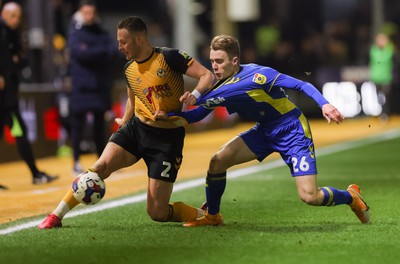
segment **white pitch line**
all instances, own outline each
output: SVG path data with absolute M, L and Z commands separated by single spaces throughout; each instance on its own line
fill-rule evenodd
M 393 129 L 370 137 L 364 138 L 361 140 L 349 141 L 317 149 L 318 156 L 323 156 L 372 144 L 400 137 L 400 129 Z M 78 209 L 69 213 L 65 218 L 69 218 L 101 211 L 126 205 L 145 201 L 147 197 L 146 193 L 142 194 L 138 194 L 128 197 L 107 202 L 106 201 L 94 206 L 88 206 L 82 209 Z M 285 165 L 282 160 L 275 160 L 273 161 L 264 163 L 230 171 L 228 174 L 229 179 L 238 178 L 258 172 L 280 167 Z M 5 235 L 26 229 L 35 227 L 41 223 L 43 219 L 39 220 L 35 220 L 20 224 L 0 230 L 0 235 Z M 204 185 L 204 178 L 201 178 L 174 184 L 174 192 L 185 190 Z
M 31 191 L 31 194 L 39 195 L 44 194 L 46 194 L 50 192 L 54 192 L 59 190 L 61 189 L 65 189 L 65 186 L 61 187 L 52 187 L 43 189 L 35 190 Z

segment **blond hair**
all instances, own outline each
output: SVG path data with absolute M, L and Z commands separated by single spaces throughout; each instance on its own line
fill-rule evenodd
M 234 57 L 240 58 L 240 46 L 239 41 L 235 38 L 231 36 L 227 35 L 218 35 L 213 38 L 211 42 L 210 49 L 215 50 L 221 50 L 226 52 L 228 56 L 228 57 L 231 61 Z

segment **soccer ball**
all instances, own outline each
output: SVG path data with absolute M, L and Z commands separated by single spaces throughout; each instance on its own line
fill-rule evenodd
M 97 173 L 90 171 L 88 171 L 81 174 L 75 178 L 72 185 L 73 195 L 80 203 L 88 205 L 92 205 L 97 203 L 104 197 L 106 188 L 105 186 L 105 182 L 99 177 Z

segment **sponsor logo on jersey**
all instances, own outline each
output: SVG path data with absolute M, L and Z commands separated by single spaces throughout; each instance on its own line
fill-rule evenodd
M 153 103 L 153 98 L 157 98 L 157 99 L 161 98 L 170 97 L 173 95 L 172 91 L 168 84 L 168 83 L 160 85 L 152 86 L 151 86 L 144 89 L 143 92 L 147 99 L 150 103 Z
M 262 85 L 266 83 L 267 79 L 265 75 L 259 73 L 255 73 L 253 77 L 252 81 L 258 84 Z
M 225 99 L 224 97 L 216 97 L 218 98 L 213 98 L 207 99 L 204 105 L 203 106 L 207 108 L 212 108 L 217 106 L 226 100 Z

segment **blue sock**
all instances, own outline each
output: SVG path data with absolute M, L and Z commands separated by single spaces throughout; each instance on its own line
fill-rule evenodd
M 349 204 L 352 202 L 352 198 L 350 193 L 348 191 L 344 190 L 338 190 L 332 187 L 322 187 L 321 189 L 324 193 L 324 199 L 321 205 L 322 206 L 334 206 L 342 204 Z
M 205 189 L 208 208 L 208 213 L 214 215 L 215 215 L 220 212 L 220 210 L 221 198 L 224 192 L 226 184 L 226 172 L 222 172 L 224 173 L 214 174 L 208 173 L 207 176 L 206 181 L 206 185 Z

